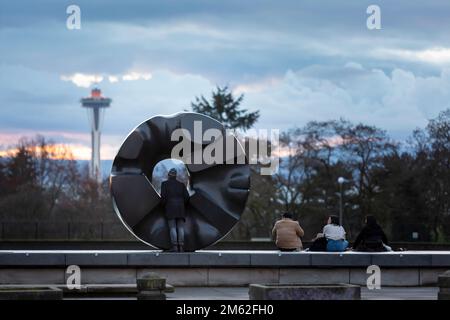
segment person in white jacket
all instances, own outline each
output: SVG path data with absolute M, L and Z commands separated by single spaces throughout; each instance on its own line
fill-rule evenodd
M 312 251 L 323 251 L 338 252 L 345 251 L 349 244 L 345 237 L 346 233 L 343 227 L 339 223 L 339 219 L 336 215 L 331 215 L 328 219 L 326 224 L 323 229 L 322 233 L 318 233 L 316 237 L 313 239 L 313 243 L 309 250 Z
M 339 218 L 334 215 L 330 215 L 326 224 L 323 229 L 323 235 L 327 240 L 327 251 L 338 252 L 345 251 L 349 244 L 345 237 L 346 233 L 343 227 L 339 223 Z

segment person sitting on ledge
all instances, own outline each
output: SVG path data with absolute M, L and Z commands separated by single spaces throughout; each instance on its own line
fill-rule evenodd
M 386 236 L 384 232 L 377 222 L 374 216 L 368 215 L 365 220 L 366 225 L 363 228 L 357 237 L 353 246 L 354 250 L 359 251 L 372 252 L 393 251 L 388 245 L 388 241 Z
M 184 252 L 184 235 L 185 213 L 185 205 L 189 199 L 189 194 L 185 185 L 177 180 L 177 170 L 173 168 L 168 171 L 168 180 L 164 181 L 161 186 L 161 200 L 165 210 L 166 218 L 168 222 L 170 233 L 170 238 L 172 246 L 171 252 Z
M 280 251 L 295 251 L 302 250 L 302 243 L 300 237 L 304 236 L 304 232 L 300 225 L 298 221 L 293 221 L 293 216 L 290 212 L 286 212 L 282 215 L 282 219 L 278 220 L 275 224 L 272 231 L 272 235 L 276 240 L 276 245 Z
M 309 251 L 322 251 L 337 252 L 341 252 L 346 250 L 348 246 L 348 241 L 344 239 L 346 233 L 343 227 L 339 223 L 339 219 L 336 215 L 332 215 L 328 217 L 327 224 L 323 227 L 323 232 L 318 234 L 314 240 L 313 238 L 313 243 L 309 249 Z
M 323 234 L 327 241 L 327 251 L 334 252 L 338 252 L 345 251 L 347 248 L 349 243 L 345 238 L 346 233 L 344 229 L 339 222 L 339 217 L 334 215 L 330 215 L 326 224 L 323 229 Z

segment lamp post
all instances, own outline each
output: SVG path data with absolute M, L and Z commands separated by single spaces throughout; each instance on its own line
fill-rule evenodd
M 343 183 L 346 181 L 345 178 L 341 177 L 339 177 L 337 181 L 339 185 L 340 189 L 340 204 L 339 221 L 340 225 L 342 225 L 343 221 Z

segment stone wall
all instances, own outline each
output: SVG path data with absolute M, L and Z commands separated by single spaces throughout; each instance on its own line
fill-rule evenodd
M 450 252 L 420 252 L 394 253 L 282 253 L 274 251 L 268 252 L 257 251 L 251 252 L 238 251 L 234 252 L 206 251 L 191 253 L 163 253 L 156 251 L 114 251 L 0 251 L 0 284 L 65 284 L 67 265 L 78 265 L 81 269 L 82 284 L 129 284 L 136 283 L 136 278 L 148 272 L 155 272 L 167 278 L 168 283 L 178 286 L 245 286 L 251 283 L 259 283 L 334 284 L 341 283 L 365 285 L 368 277 L 367 267 L 374 264 L 381 268 L 381 286 L 435 286 L 439 275 L 450 268 Z
M 119 220 L 115 221 L 40 221 L 6 221 L 0 222 L 0 239 L 10 241 L 33 240 L 84 241 L 115 240 L 119 241 L 136 240 L 123 225 Z
M 119 268 L 105 266 L 101 268 L 81 267 L 81 280 L 83 285 L 90 284 L 135 284 L 137 278 L 149 272 L 155 272 L 166 278 L 167 282 L 175 286 L 246 286 L 252 283 L 309 284 L 351 284 L 365 286 L 368 275 L 365 268 L 230 268 L 217 268 L 199 267 L 186 269 L 174 268 L 123 267 Z M 0 268 L 0 284 L 65 284 L 68 276 L 65 268 Z M 436 286 L 439 275 L 445 272 L 447 268 L 382 268 L 381 286 Z

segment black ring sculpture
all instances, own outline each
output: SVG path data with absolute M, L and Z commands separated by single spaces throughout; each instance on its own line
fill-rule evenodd
M 113 200 L 114 209 L 126 227 L 140 240 L 154 247 L 165 250 L 171 247 L 168 225 L 165 218 L 164 209 L 160 203 L 160 196 L 152 184 L 151 179 L 154 167 L 160 161 L 171 158 L 171 150 L 179 141 L 171 141 L 172 132 L 176 129 L 185 128 L 194 138 L 194 121 L 201 121 L 202 127 L 202 137 L 205 130 L 212 128 L 220 130 L 225 138 L 225 128 L 221 123 L 209 117 L 200 114 L 184 112 L 169 116 L 155 116 L 142 123 L 129 134 L 121 146 L 114 160 L 110 180 L 110 188 Z M 236 138 L 232 136 L 236 156 L 232 164 L 186 164 L 190 177 L 191 190 L 194 191 L 186 207 L 185 242 L 184 247 L 186 251 L 193 251 L 204 248 L 218 241 L 227 235 L 238 221 L 245 207 L 249 192 L 250 184 L 250 169 L 241 145 Z M 199 150 L 203 150 L 210 143 L 214 142 L 214 138 L 209 141 L 202 142 Z M 237 164 L 237 155 L 244 155 L 245 161 L 241 164 Z M 194 141 L 191 140 L 192 150 L 194 150 Z

